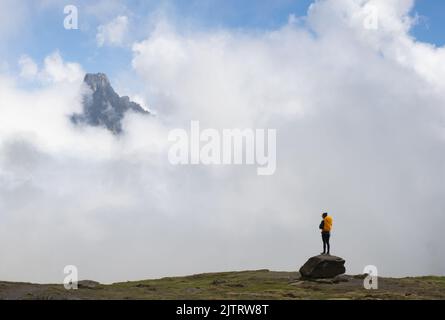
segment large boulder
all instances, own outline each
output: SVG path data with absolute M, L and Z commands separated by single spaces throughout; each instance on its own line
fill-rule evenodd
M 332 278 L 338 275 L 345 273 L 345 260 L 337 256 L 325 255 L 312 256 L 300 269 L 299 272 L 303 278 L 310 278 L 314 279 L 319 278 Z

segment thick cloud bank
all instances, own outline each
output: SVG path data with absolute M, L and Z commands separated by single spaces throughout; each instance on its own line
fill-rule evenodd
M 64 265 L 77 265 L 81 278 L 112 281 L 225 270 L 260 268 L 294 270 L 321 248 L 321 240 L 317 229 L 321 212 L 328 211 L 334 216 L 332 252 L 346 258 L 348 273 L 361 273 L 365 265 L 374 264 L 382 275 L 445 274 L 444 246 L 440 226 L 444 225 L 445 135 L 444 121 L 445 83 L 445 49 L 418 42 L 408 33 L 415 20 L 408 15 L 413 3 L 406 0 L 389 1 L 327 0 L 314 3 L 304 18 L 289 17 L 289 23 L 276 30 L 262 31 L 224 30 L 177 30 L 171 21 L 162 20 L 145 40 L 134 44 L 132 66 L 144 84 L 143 97 L 157 113 L 157 118 L 145 118 L 131 113 L 124 120 L 125 135 L 117 137 L 100 128 L 76 127 L 69 122 L 68 115 L 81 109 L 81 66 L 63 61 L 57 53 L 48 57 L 41 69 L 28 57 L 21 57 L 22 75 L 44 83 L 37 89 L 22 89 L 12 77 L 0 76 L 0 255 L 0 276 L 1 280 L 62 281 Z M 277 130 L 277 169 L 273 176 L 257 176 L 255 166 L 172 166 L 167 159 L 169 129 L 188 128 L 191 120 L 199 120 L 202 128 L 272 128 Z M 378 14 L 378 29 L 368 29 L 363 23 L 370 11 L 370 5 Z

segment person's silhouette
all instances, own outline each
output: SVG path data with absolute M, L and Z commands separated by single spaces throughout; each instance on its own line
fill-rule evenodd
M 327 214 L 326 212 L 321 215 L 323 219 L 320 224 L 319 229 L 321 229 L 321 233 L 323 244 L 323 252 L 320 254 L 324 255 L 325 254 L 330 255 L 330 244 L 329 242 L 330 238 L 330 234 L 332 227 L 333 220 L 331 216 L 328 216 L 328 212 Z

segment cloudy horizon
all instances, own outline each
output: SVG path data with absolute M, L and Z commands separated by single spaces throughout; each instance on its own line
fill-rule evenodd
M 215 24 L 203 18 L 212 9 L 197 0 L 193 12 L 172 1 L 144 6 L 138 1 L 92 1 L 87 5 L 71 1 L 78 8 L 79 30 L 64 30 L 64 4 L 50 0 L 33 1 L 4 1 L 0 5 L 0 12 L 11 12 L 16 18 L 1 19 L 0 116 L 0 281 L 63 282 L 65 265 L 76 265 L 81 279 L 93 279 L 104 283 L 208 272 L 251 269 L 296 270 L 310 257 L 321 251 L 318 227 L 321 213 L 327 211 L 333 216 L 332 253 L 346 259 L 347 274 L 359 274 L 366 265 L 375 265 L 382 276 L 445 275 L 445 255 L 439 227 L 444 223 L 445 193 L 441 182 L 445 180 L 445 47 L 438 41 L 418 30 L 423 21 L 417 2 L 409 0 L 321 0 L 272 4 L 266 0 L 248 21 L 243 15 L 215 17 Z M 173 165 L 168 161 L 169 131 L 188 128 L 196 119 L 204 129 L 249 128 L 276 129 L 276 170 L 272 176 L 257 175 L 255 165 Z M 105 72 L 117 94 L 128 96 L 155 115 L 151 117 L 129 112 L 122 121 L 123 133 L 117 136 L 102 126 L 74 125 L 68 116 L 81 112 L 85 73 Z M 378 27 L 369 27 L 370 13 L 378 16 Z M 48 33 L 32 34 L 29 23 Z M 221 15 L 235 8 L 221 8 Z

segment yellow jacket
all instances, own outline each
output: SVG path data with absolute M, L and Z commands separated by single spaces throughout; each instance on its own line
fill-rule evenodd
M 324 221 L 323 230 L 321 231 L 326 232 L 330 232 L 332 228 L 333 221 L 332 217 L 328 215 L 329 216 L 327 216 L 322 220 Z

